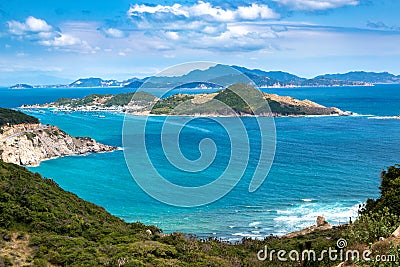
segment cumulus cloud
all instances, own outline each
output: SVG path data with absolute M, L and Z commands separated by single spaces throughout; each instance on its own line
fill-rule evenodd
M 299 10 L 307 10 L 314 11 L 332 9 L 341 7 L 346 6 L 354 6 L 359 5 L 359 0 L 272 0 L 274 1 L 287 6 L 292 9 Z
M 9 33 L 13 35 L 17 36 L 22 40 L 24 39 L 35 42 L 43 46 L 49 47 L 62 48 L 69 48 L 73 47 L 79 50 L 79 49 L 87 51 L 90 47 L 86 42 L 77 37 L 75 37 L 70 34 L 63 33 L 58 29 L 50 25 L 44 20 L 30 16 L 26 20 L 22 22 L 13 20 L 7 22 Z
M 80 44 L 82 44 L 82 42 L 80 39 L 70 35 L 66 34 L 60 34 L 60 36 L 58 36 L 52 39 L 39 41 L 41 44 L 47 46 L 63 47 L 64 46 L 72 46 Z
M 268 39 L 277 38 L 270 26 L 256 28 L 247 26 L 243 24 L 261 23 L 281 17 L 275 11 L 265 4 L 260 4 L 254 3 L 250 5 L 241 5 L 229 8 L 219 6 L 203 1 L 199 1 L 190 5 L 173 4 L 173 5 L 152 5 L 139 4 L 131 5 L 127 13 L 135 32 L 144 32 L 147 38 L 152 40 L 153 48 L 160 51 L 171 50 L 171 47 L 183 47 L 191 49 L 217 50 L 224 51 L 252 51 L 262 49 L 268 46 Z
M 17 35 L 23 35 L 29 33 L 51 32 L 52 28 L 51 26 L 47 24 L 47 22 L 41 19 L 38 19 L 32 16 L 30 16 L 24 21 L 26 22 L 19 22 L 14 20 L 10 21 L 7 22 L 9 29 L 10 33 Z
M 119 39 L 124 38 L 128 36 L 124 31 L 114 28 L 99 28 L 99 29 L 106 37 L 111 38 Z
M 253 4 L 249 6 L 240 6 L 235 9 L 225 9 L 221 7 L 212 5 L 211 3 L 200 1 L 195 4 L 187 6 L 176 4 L 169 6 L 158 5 L 156 6 L 150 6 L 142 4 L 138 4 L 132 5 L 128 11 L 128 15 L 133 18 L 143 17 L 147 16 L 157 20 L 176 17 L 184 19 L 199 19 L 207 21 L 224 22 L 230 22 L 248 20 L 273 19 L 279 17 L 279 15 L 266 5 L 262 4 Z

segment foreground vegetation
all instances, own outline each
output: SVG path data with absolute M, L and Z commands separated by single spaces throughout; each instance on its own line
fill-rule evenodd
M 53 180 L 43 178 L 38 174 L 34 174 L 20 166 L 0 162 L 0 231 L 1 235 L 0 248 L 0 266 L 144 266 L 333 266 L 339 264 L 341 260 L 331 261 L 326 257 L 323 261 L 304 260 L 283 262 L 277 260 L 276 253 L 273 260 L 259 261 L 256 253 L 267 246 L 269 250 L 299 250 L 312 249 L 319 253 L 324 249 L 335 248 L 338 238 L 345 238 L 348 242 L 348 248 L 366 249 L 374 242 L 375 250 L 381 253 L 399 253 L 398 239 L 389 239 L 376 243 L 380 237 L 388 238 L 399 223 L 399 211 L 395 206 L 387 207 L 393 204 L 391 198 L 400 195 L 400 167 L 395 165 L 382 174 L 382 196 L 377 200 L 370 200 L 363 210 L 360 218 L 352 225 L 345 225 L 327 230 L 315 230 L 310 233 L 289 238 L 268 237 L 264 240 L 243 239 L 239 244 L 228 244 L 214 239 L 200 240 L 194 237 L 176 233 L 166 235 L 154 226 L 147 226 L 140 223 L 127 223 L 108 213 L 102 208 L 79 198 L 75 195 L 60 188 Z

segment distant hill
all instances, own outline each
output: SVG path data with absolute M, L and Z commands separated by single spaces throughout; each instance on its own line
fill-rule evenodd
M 281 71 L 264 71 L 257 69 L 249 69 L 244 67 L 236 66 L 232 66 L 232 67 L 249 76 L 251 75 L 252 76 L 249 78 L 255 79 L 258 75 L 259 79 L 261 78 L 265 78 L 258 83 L 262 85 L 264 84 L 267 85 L 269 84 L 274 85 L 274 83 L 279 83 L 287 85 L 301 85 L 304 81 L 308 80 L 307 79 L 296 76 L 296 75 Z M 269 82 L 265 79 L 269 79 L 270 82 Z M 256 84 L 258 84 L 257 81 Z
M 12 86 L 11 85 L 10 89 L 29 89 L 33 88 L 33 86 L 26 84 L 17 84 Z
M 209 87 L 206 83 L 215 84 L 216 88 L 225 87 L 238 82 L 243 82 L 261 87 L 313 87 L 324 86 L 328 87 L 335 86 L 368 86 L 376 84 L 393 84 L 400 83 L 400 75 L 396 75 L 386 72 L 379 73 L 375 72 L 354 71 L 342 74 L 327 74 L 321 75 L 308 79 L 286 72 L 280 71 L 266 71 L 258 69 L 249 69 L 245 67 L 218 64 L 207 69 L 199 69 L 193 70 L 186 74 L 174 76 L 155 76 L 147 77 L 142 79 L 134 77 L 123 81 L 111 80 L 104 80 L 100 78 L 81 78 L 67 85 L 58 85 L 48 86 L 40 85 L 32 87 L 70 87 L 74 88 L 89 87 L 119 87 L 136 89 L 144 86 L 147 88 L 165 88 L 166 86 L 170 88 L 185 88 L 182 86 L 190 84 L 189 88 L 195 88 L 202 84 Z M 23 88 L 30 85 L 18 84 L 11 88 Z
M 178 86 L 173 89 L 214 89 L 223 88 L 219 85 L 214 83 L 208 82 L 189 82 L 191 83 L 186 83 Z
M 322 75 L 315 78 L 319 78 L 330 79 L 336 80 L 345 81 L 353 81 L 369 83 L 375 84 L 380 83 L 400 83 L 400 75 L 396 76 L 387 72 L 376 73 L 374 72 L 368 72 L 358 71 L 356 72 L 351 72 L 343 74 L 330 74 Z
M 109 87 L 122 86 L 122 83 L 115 80 L 104 80 L 100 78 L 86 78 L 84 79 L 79 79 L 76 81 L 68 85 L 68 87 Z

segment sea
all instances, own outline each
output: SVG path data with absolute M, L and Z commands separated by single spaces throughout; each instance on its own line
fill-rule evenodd
M 329 107 L 334 106 L 343 110 L 355 112 L 353 116 L 339 117 L 289 117 L 275 118 L 277 140 L 275 157 L 270 172 L 261 187 L 253 193 L 248 192 L 251 175 L 257 165 L 250 162 L 243 177 L 234 189 L 219 200 L 203 206 L 191 208 L 176 207 L 162 203 L 146 194 L 133 179 L 126 164 L 123 151 L 66 157 L 49 160 L 29 169 L 55 181 L 64 189 L 105 208 L 110 213 L 128 222 L 138 221 L 160 227 L 166 234 L 177 231 L 202 237 L 214 237 L 233 242 L 238 241 L 245 237 L 260 239 L 270 235 L 281 235 L 313 225 L 318 216 L 323 216 L 333 225 L 344 224 L 356 218 L 359 206 L 369 198 L 379 198 L 380 173 L 387 167 L 400 162 L 400 120 L 394 118 L 400 114 L 400 85 L 377 85 L 372 87 L 288 88 L 262 89 L 266 92 L 292 96 L 301 99 L 308 99 Z M 76 112 L 68 113 L 33 110 L 24 110 L 29 114 L 38 117 L 42 123 L 56 125 L 73 136 L 89 136 L 102 143 L 121 147 L 124 114 Z M 0 87 L 0 107 L 17 108 L 24 104 L 41 104 L 53 101 L 61 97 L 81 97 L 91 94 L 114 94 L 130 92 L 132 89 L 112 88 L 43 88 L 14 90 Z M 219 125 L 205 118 L 193 121 L 180 141 L 186 150 L 185 154 L 195 158 L 199 153 L 198 143 L 202 137 L 212 138 L 219 145 L 227 135 L 220 134 Z M 176 171 L 175 167 L 167 162 L 157 162 L 165 175 L 180 176 L 179 182 L 183 185 L 200 185 L 213 180 L 219 171 L 225 168 L 226 160 L 216 160 L 209 171 L 205 170 L 201 175 L 190 175 Z M 149 126 L 154 139 L 160 138 L 163 117 L 159 117 Z M 242 118 L 248 132 L 255 130 L 254 119 Z M 217 156 L 225 158 L 230 156 L 230 149 L 219 149 Z M 151 153 L 163 153 L 162 149 L 155 145 L 149 148 Z M 257 137 L 250 134 L 249 140 L 257 147 Z M 189 89 L 186 93 L 199 93 Z M 223 118 L 229 122 L 233 118 Z

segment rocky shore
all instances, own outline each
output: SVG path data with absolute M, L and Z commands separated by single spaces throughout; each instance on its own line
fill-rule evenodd
M 74 155 L 82 155 L 90 153 L 105 152 L 110 152 L 118 149 L 115 147 L 101 144 L 88 137 L 73 137 L 69 135 L 55 126 L 39 124 L 18 124 L 14 125 L 5 125 L 0 128 L 0 159 L 5 162 L 29 166 L 39 165 L 41 161 L 58 157 Z

